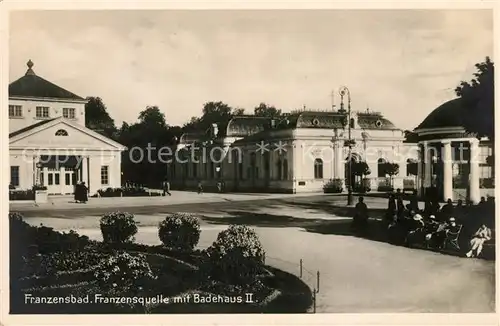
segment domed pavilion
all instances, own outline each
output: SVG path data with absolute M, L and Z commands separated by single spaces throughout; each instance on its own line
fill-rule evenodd
M 475 135 L 467 132 L 464 127 L 466 119 L 471 115 L 459 97 L 444 103 L 431 112 L 414 131 L 418 136 L 419 155 L 418 166 L 419 183 L 418 188 L 421 195 L 428 195 L 433 192 L 443 200 L 469 200 L 474 203 L 479 203 L 481 196 L 494 196 L 494 181 L 492 169 L 493 161 L 493 143 L 487 138 L 479 138 Z

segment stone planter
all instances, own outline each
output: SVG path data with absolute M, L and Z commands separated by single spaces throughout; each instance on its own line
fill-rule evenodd
M 35 193 L 35 202 L 38 203 L 47 203 L 48 201 L 48 191 L 46 190 L 36 190 Z

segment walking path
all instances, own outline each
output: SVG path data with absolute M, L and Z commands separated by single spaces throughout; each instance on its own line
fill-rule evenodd
M 42 204 L 35 204 L 34 201 L 10 201 L 10 210 L 20 210 L 25 211 L 30 210 L 49 209 L 53 210 L 62 209 L 66 210 L 70 209 L 118 207 L 162 206 L 169 205 L 207 203 L 256 200 L 269 199 L 275 199 L 317 196 L 322 194 L 320 193 L 288 194 L 272 194 L 250 193 L 209 193 L 197 194 L 196 192 L 180 191 L 172 191 L 172 196 L 132 197 L 112 197 L 90 198 L 87 204 L 76 204 L 72 196 L 49 196 L 49 202 Z

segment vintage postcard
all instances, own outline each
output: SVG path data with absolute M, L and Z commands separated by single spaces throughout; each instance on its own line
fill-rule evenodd
M 412 7 L 347 7 L 212 8 L 123 5 L 14 6 L 12 2 L 3 5 L 2 113 L 4 159 L 5 218 L 1 220 L 4 243 L 3 321 L 6 325 L 33 323 L 110 323 L 271 324 L 274 316 L 284 324 L 354 323 L 489 324 L 496 324 L 495 224 L 494 7 L 481 1 L 466 6 Z

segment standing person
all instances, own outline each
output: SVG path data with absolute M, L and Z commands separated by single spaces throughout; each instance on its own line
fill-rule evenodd
M 85 204 L 87 203 L 88 199 L 88 189 L 85 183 L 86 182 L 81 182 L 81 186 L 80 184 L 81 190 L 81 201 Z
M 396 199 L 397 211 L 398 217 L 402 218 L 405 212 L 405 206 L 403 201 L 403 197 L 401 191 L 402 190 L 398 188 L 396 194 Z
M 353 226 L 362 230 L 363 230 L 367 227 L 368 219 L 368 210 L 367 206 L 364 202 L 364 198 L 362 196 L 358 198 L 358 202 L 355 207 L 355 215 L 353 221 Z
M 201 181 L 198 181 L 197 189 L 197 193 L 200 194 L 204 193 L 203 192 L 203 187 Z
M 448 219 L 452 216 L 454 215 L 454 208 L 452 200 L 450 199 L 451 198 L 447 199 L 447 204 L 444 205 L 441 209 L 442 218 L 444 219 Z
M 420 212 L 420 209 L 418 205 L 418 199 L 417 192 L 415 189 L 412 194 L 410 199 L 410 203 L 411 209 L 417 212 Z
M 82 197 L 81 190 L 82 190 L 81 186 L 81 182 L 79 181 L 78 181 L 75 186 L 74 191 L 74 195 L 75 203 L 80 203 L 82 201 Z
M 222 191 L 222 184 L 219 180 L 219 182 L 217 182 L 217 187 L 218 193 L 221 193 Z
M 389 197 L 388 202 L 388 206 L 386 214 L 386 221 L 389 225 L 390 224 L 394 221 L 394 216 L 396 216 L 397 211 L 396 200 L 394 194 L 390 194 Z
M 166 196 L 167 193 L 170 197 L 171 196 L 170 189 L 170 182 L 165 177 L 165 179 L 162 186 L 163 190 L 163 192 L 162 196 Z
M 469 258 L 474 257 L 478 257 L 482 251 L 484 242 L 485 242 L 491 239 L 491 229 L 490 229 L 484 224 L 481 225 L 481 226 L 476 232 L 470 242 L 470 251 L 465 256 Z

